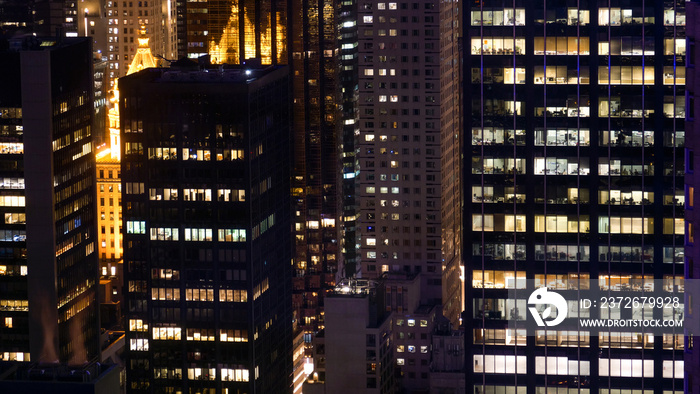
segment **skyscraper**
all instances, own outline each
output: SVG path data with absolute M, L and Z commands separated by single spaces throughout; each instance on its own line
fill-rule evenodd
M 58 40 L 29 37 L 9 42 L 8 49 L 0 53 L 0 125 L 3 139 L 0 144 L 1 180 L 0 205 L 4 216 L 0 253 L 0 356 L 4 360 L 83 363 L 99 354 L 99 331 L 96 287 L 97 273 L 95 202 L 95 164 L 92 147 L 93 100 L 91 39 L 67 39 L 59 36 Z
M 356 236 L 344 238 L 344 249 L 347 254 L 345 274 L 375 278 L 388 271 L 422 272 L 433 279 L 429 283 L 439 294 L 441 265 L 440 239 L 440 82 L 438 4 L 434 0 L 411 3 L 370 1 L 357 3 L 357 35 L 348 34 L 341 42 L 342 56 L 358 58 L 358 65 L 352 69 L 356 76 L 344 80 L 345 95 L 357 95 L 354 112 L 345 112 L 344 142 L 351 139 L 353 144 L 343 147 L 348 166 L 343 169 L 345 179 L 352 179 L 344 193 L 347 205 L 356 207 L 355 215 L 344 220 L 345 229 Z M 349 29 L 354 29 L 354 22 L 342 22 Z
M 263 64 L 289 65 L 293 98 L 293 158 L 292 191 L 294 217 L 293 228 L 295 236 L 293 297 L 295 330 L 305 331 L 308 344 L 313 333 L 323 327 L 323 298 L 325 293 L 334 286 L 338 262 L 338 204 L 337 199 L 338 173 L 338 64 L 336 6 L 331 0 L 320 2 L 274 0 L 256 1 L 217 0 L 205 2 L 180 2 L 177 9 L 178 55 L 196 58 L 207 55 L 213 64 L 241 64 L 250 58 Z
M 290 53 L 289 63 L 292 83 L 293 117 L 293 172 L 292 177 L 293 221 L 295 240 L 293 302 L 297 327 L 307 334 L 306 338 L 309 342 L 312 334 L 323 328 L 324 295 L 334 288 L 338 269 L 339 249 L 338 236 L 341 216 L 338 212 L 338 136 L 341 123 L 339 116 L 339 93 L 336 5 L 333 1 L 312 2 L 303 0 L 294 0 L 290 6 L 291 10 L 287 40 Z
M 128 364 L 128 388 L 135 392 L 156 390 L 238 392 L 286 392 L 291 390 L 292 347 L 290 201 L 290 169 L 289 90 L 287 71 L 284 67 L 251 68 L 227 67 L 202 70 L 185 60 L 168 69 L 147 69 L 119 80 L 120 104 L 125 275 Z
M 603 393 L 682 390 L 683 330 L 654 337 L 650 333 L 622 332 L 614 329 L 562 331 L 550 328 L 527 338 L 506 327 L 505 319 L 518 319 L 518 308 L 509 303 L 506 289 L 514 288 L 520 279 L 534 280 L 536 285 L 564 291 L 578 289 L 579 281 L 613 292 L 654 278 L 682 284 L 684 252 L 683 191 L 685 119 L 685 1 L 536 2 L 515 1 L 508 3 L 487 0 L 473 3 L 463 10 L 464 48 L 464 151 L 466 171 L 463 189 L 465 200 L 463 257 L 465 261 L 467 364 L 467 387 L 475 386 L 475 392 L 548 392 L 553 389 Z

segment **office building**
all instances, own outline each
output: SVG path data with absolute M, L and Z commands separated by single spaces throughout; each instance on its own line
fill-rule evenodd
M 290 234 L 290 101 L 287 69 L 281 67 L 251 68 L 236 66 L 201 69 L 187 58 L 168 69 L 151 68 L 119 79 L 123 207 L 126 335 L 129 360 L 127 389 L 133 392 L 169 391 L 266 392 L 290 392 L 292 381 L 291 241 Z
M 9 49 L 0 53 L 0 108 L 2 180 L 0 204 L 4 217 L 0 242 L 0 359 L 15 361 L 83 363 L 98 356 L 97 261 L 96 247 L 97 237 L 95 214 L 95 161 L 92 151 L 91 129 L 93 120 L 91 43 L 89 39 L 77 38 L 42 39 L 34 37 L 26 37 L 18 41 L 9 41 Z
M 324 296 L 335 286 L 340 250 L 338 239 L 341 218 L 338 200 L 338 138 L 341 121 L 339 117 L 339 89 L 336 11 L 336 4 L 332 1 L 312 2 L 297 0 L 290 5 L 294 11 L 290 17 L 288 43 L 290 54 L 289 62 L 292 81 L 293 119 L 293 171 L 292 184 L 295 242 L 293 296 L 296 328 L 308 334 L 306 338 L 309 344 L 313 334 L 324 327 Z
M 412 273 L 423 272 L 434 279 L 427 284 L 439 290 L 441 281 L 440 220 L 440 114 L 439 11 L 436 1 L 422 1 L 418 3 L 384 2 L 369 1 L 356 4 L 356 36 L 343 34 L 341 56 L 357 58 L 356 77 L 342 80 L 346 95 L 353 91 L 357 98 L 344 97 L 344 103 L 356 103 L 353 112 L 345 112 L 343 143 L 352 139 L 352 145 L 344 145 L 344 179 L 352 179 L 343 185 L 346 208 L 354 206 L 354 216 L 346 216 L 343 224 L 346 229 L 343 248 L 349 255 L 344 261 L 345 275 L 376 279 L 384 272 L 398 271 Z M 353 22 L 341 22 L 349 29 L 354 29 Z M 354 231 L 354 240 L 346 235 Z
M 695 242 L 694 235 L 700 225 L 700 217 L 695 210 L 700 201 L 695 194 L 695 188 L 700 186 L 700 171 L 694 158 L 695 154 L 699 152 L 700 146 L 700 140 L 697 135 L 700 131 L 700 124 L 696 123 L 694 113 L 700 113 L 694 98 L 696 92 L 700 92 L 700 75 L 696 70 L 700 59 L 695 49 L 696 42 L 700 37 L 699 25 L 693 22 L 700 21 L 700 3 L 693 1 L 686 3 L 687 19 L 687 37 L 686 41 L 687 57 L 686 64 L 688 81 L 686 86 L 687 100 L 686 126 L 688 133 L 686 137 L 685 206 L 686 233 L 685 244 L 685 278 L 692 280 L 700 279 L 700 245 Z M 687 286 L 688 292 L 693 294 L 686 294 L 686 319 L 688 323 L 685 327 L 685 356 L 684 360 L 685 374 L 685 393 L 692 394 L 700 393 L 700 379 L 696 376 L 700 368 L 700 351 L 697 347 L 700 331 L 700 313 L 693 305 L 693 298 L 700 297 L 700 289 L 696 289 L 697 286 Z
M 526 277 L 536 285 L 558 290 L 572 301 L 580 281 L 612 292 L 654 279 L 665 280 L 682 287 L 684 254 L 685 90 L 685 1 L 535 2 L 516 1 L 505 6 L 502 2 L 485 0 L 464 8 L 464 151 L 465 162 L 463 231 L 464 235 L 466 358 L 466 386 L 480 393 L 493 391 L 545 393 L 554 388 L 589 393 L 669 392 L 683 390 L 683 330 L 670 331 L 662 336 L 607 330 L 542 331 L 527 337 L 507 328 L 506 319 L 524 319 L 508 298 L 507 290 Z

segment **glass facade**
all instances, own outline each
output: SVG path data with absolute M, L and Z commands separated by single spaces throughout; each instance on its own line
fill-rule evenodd
M 337 11 L 334 2 L 328 0 L 313 2 L 302 0 L 292 0 L 291 7 L 294 11 L 290 18 L 289 25 L 294 39 L 287 40 L 291 53 L 289 61 L 292 76 L 293 114 L 293 168 L 292 189 L 295 248 L 294 262 L 293 297 L 296 328 L 307 334 L 316 333 L 324 327 L 324 297 L 335 285 L 339 254 L 338 233 L 341 219 L 338 214 L 338 137 L 340 122 L 338 118 L 339 100 L 338 52 L 337 48 L 338 38 L 336 22 Z
M 99 351 L 99 335 L 97 297 L 97 276 L 95 162 L 92 152 L 93 97 L 92 90 L 92 60 L 90 39 L 67 39 L 62 43 L 37 39 L 34 46 L 27 46 L 20 51 L 8 50 L 0 52 L 0 84 L 5 87 L 0 95 L 0 210 L 4 219 L 0 228 L 0 360 L 13 361 L 59 362 L 81 364 L 97 356 Z
M 463 212 L 462 177 L 464 162 L 462 155 L 463 138 L 460 132 L 463 128 L 462 111 L 462 52 L 461 37 L 463 33 L 460 29 L 462 10 L 457 1 L 441 1 L 439 5 L 440 19 L 440 50 L 441 62 L 440 66 L 441 104 L 440 122 L 441 168 L 441 195 L 442 285 L 442 293 L 443 315 L 448 318 L 454 327 L 459 327 L 461 313 L 464 309 L 463 298 L 463 277 L 464 263 L 462 255 L 462 216 Z
M 261 1 L 243 0 L 207 0 L 203 1 L 180 1 L 176 3 L 177 22 L 178 56 L 196 58 L 209 54 L 212 64 L 242 64 L 246 59 L 259 58 L 262 64 L 287 64 L 287 3 L 283 0 L 265 0 Z
M 258 59 L 261 64 L 289 65 L 292 85 L 293 159 L 292 191 L 295 246 L 294 257 L 293 301 L 295 330 L 314 333 L 323 328 L 323 297 L 333 287 L 338 266 L 338 163 L 339 101 L 337 7 L 333 1 L 310 2 L 305 0 L 202 0 L 204 1 L 177 1 L 178 53 L 180 57 L 198 58 L 207 54 L 212 64 L 242 64 L 248 59 Z
M 700 32 L 693 22 L 700 20 L 700 3 L 695 1 L 686 3 L 686 7 L 688 23 L 686 42 L 677 44 L 684 45 L 687 52 L 686 65 L 688 76 L 688 83 L 686 87 L 686 126 L 688 133 L 686 143 L 685 193 L 684 197 L 686 226 L 685 237 L 685 279 L 700 279 L 700 244 L 695 242 L 695 233 L 700 223 L 700 218 L 697 213 L 696 208 L 700 202 L 695 190 L 700 184 L 700 169 L 694 157 L 700 147 L 700 142 L 698 138 L 699 126 L 694 116 L 698 111 L 698 104 L 695 99 L 695 94 L 700 91 L 700 81 L 697 77 L 696 69 L 699 61 L 695 46 L 697 41 L 700 37 Z M 698 309 L 693 305 L 699 294 L 695 293 L 686 295 L 687 315 L 686 319 L 691 323 L 685 327 L 686 338 L 685 343 L 685 393 L 694 394 L 700 393 L 700 381 L 697 377 L 697 372 L 700 368 L 700 352 L 695 345 L 699 340 L 698 335 L 700 331 L 700 318 L 698 318 Z
M 120 79 L 120 119 L 121 133 L 124 246 L 126 345 L 129 359 L 127 389 L 131 392 L 287 392 L 291 386 L 292 346 L 291 262 L 293 245 L 290 236 L 290 124 L 288 70 L 283 67 L 262 70 L 226 69 L 222 72 L 182 71 L 175 69 L 149 69 Z
M 574 1 L 515 2 L 506 5 L 499 1 L 482 1 L 464 10 L 464 142 L 464 195 L 465 323 L 467 338 L 467 387 L 474 385 L 474 392 L 600 392 L 683 391 L 683 330 L 663 338 L 607 332 L 546 330 L 532 338 L 504 328 L 506 313 L 503 290 L 516 278 L 539 279 L 542 286 L 567 289 L 572 278 L 629 277 L 683 277 L 684 248 L 685 88 L 685 1 L 606 2 Z

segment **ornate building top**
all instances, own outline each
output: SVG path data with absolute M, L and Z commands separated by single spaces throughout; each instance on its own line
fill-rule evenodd
M 109 138 L 110 136 L 109 146 L 103 150 L 99 151 L 97 155 L 98 161 L 120 161 L 120 144 L 119 135 L 120 131 L 119 112 L 119 93 L 117 80 L 115 80 L 115 86 L 112 92 L 113 96 L 110 100 L 112 107 L 108 110 L 109 126 Z M 151 52 L 149 45 L 149 38 L 145 36 L 146 30 L 143 25 L 140 30 L 140 36 L 138 39 L 139 46 L 137 52 L 130 65 L 127 74 L 128 75 L 138 72 L 146 68 L 152 68 L 157 67 L 156 61 Z
M 142 26 L 140 32 L 140 36 L 138 40 L 139 45 L 136 53 L 129 67 L 127 74 L 128 75 L 132 74 L 146 68 L 156 67 L 156 63 L 154 58 L 152 54 L 148 43 L 149 39 L 145 34 L 145 27 Z

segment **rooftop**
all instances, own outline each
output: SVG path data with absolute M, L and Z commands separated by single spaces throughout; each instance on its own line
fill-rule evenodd
M 89 42 L 90 38 L 82 37 L 59 37 L 58 39 L 55 37 L 39 37 L 29 34 L 19 34 L 9 38 L 7 41 L 9 45 L 9 51 L 42 51 L 53 50 L 65 47 L 88 40 Z M 1 44 L 0 48 L 4 47 Z
M 115 365 L 101 364 L 97 362 L 87 363 L 83 365 L 74 365 L 46 363 L 20 362 L 0 362 L 0 383 L 8 381 L 38 381 L 90 383 L 98 380 L 115 368 Z

